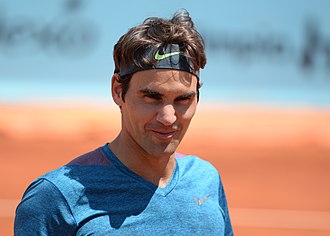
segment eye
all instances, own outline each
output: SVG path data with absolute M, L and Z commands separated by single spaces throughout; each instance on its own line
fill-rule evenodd
M 141 96 L 143 99 L 145 101 L 149 103 L 151 102 L 155 102 L 161 100 L 163 95 L 158 92 L 147 88 L 145 89 L 144 89 L 140 91 L 141 95 Z
M 143 97 L 146 102 L 151 103 L 157 102 L 161 100 L 161 97 L 157 96 L 159 95 L 149 94 L 145 94 Z
M 144 97 L 152 99 L 156 99 L 156 100 L 160 99 L 159 96 L 158 96 L 154 94 L 148 94 L 144 95 Z
M 180 97 L 174 100 L 176 101 L 176 102 L 181 104 L 186 105 L 190 104 L 193 99 L 193 96 L 182 96 L 184 97 Z

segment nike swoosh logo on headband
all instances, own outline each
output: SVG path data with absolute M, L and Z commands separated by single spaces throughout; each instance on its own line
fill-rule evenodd
M 155 55 L 155 59 L 159 61 L 160 60 L 162 60 L 171 56 L 179 54 L 181 52 L 174 52 L 163 54 L 159 54 L 159 51 L 157 51 Z

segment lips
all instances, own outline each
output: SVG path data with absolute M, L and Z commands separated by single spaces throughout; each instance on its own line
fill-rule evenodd
M 153 129 L 150 131 L 154 134 L 153 135 L 160 139 L 169 139 L 173 138 L 177 131 L 178 130 L 161 130 Z

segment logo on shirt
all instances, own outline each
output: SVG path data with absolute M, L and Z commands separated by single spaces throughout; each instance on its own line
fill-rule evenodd
M 194 200 L 197 205 L 200 206 L 201 205 L 208 199 L 209 195 L 208 195 L 203 198 L 199 199 L 195 196 L 194 195 Z

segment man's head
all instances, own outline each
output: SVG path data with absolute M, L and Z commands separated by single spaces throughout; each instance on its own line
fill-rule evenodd
M 189 69 L 191 73 L 198 75 L 199 70 L 205 67 L 206 61 L 204 42 L 201 36 L 195 28 L 194 24 L 187 11 L 181 9 L 169 20 L 155 17 L 146 19 L 142 24 L 132 28 L 125 34 L 121 37 L 115 46 L 113 54 L 115 65 L 115 73 L 118 73 L 118 82 L 122 83 L 123 89 L 122 97 L 125 101 L 125 96 L 128 89 L 130 80 L 135 71 L 150 69 L 157 67 L 160 61 L 164 60 L 157 61 L 155 57 L 160 50 L 164 53 L 171 53 L 179 51 L 180 55 L 172 55 L 180 58 L 180 63 L 169 63 L 177 66 L 173 69 L 180 69 L 184 68 Z M 199 89 L 201 84 L 198 80 L 197 89 L 197 95 L 199 98 Z
M 122 120 L 121 141 L 132 150 L 154 156 L 172 155 L 175 151 L 187 130 L 196 110 L 200 84 L 198 74 L 199 70 L 205 66 L 206 60 L 203 39 L 195 29 L 190 17 L 186 11 L 177 12 L 171 20 L 166 20 L 158 18 L 149 18 L 140 25 L 131 29 L 119 40 L 114 49 L 115 72 L 112 78 L 112 95 L 115 102 L 121 108 Z

